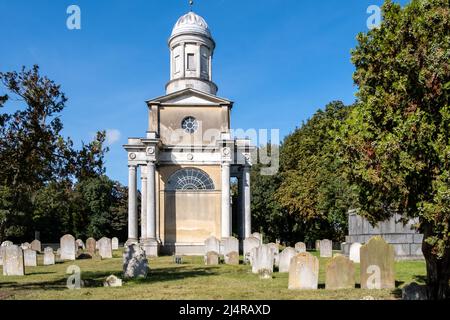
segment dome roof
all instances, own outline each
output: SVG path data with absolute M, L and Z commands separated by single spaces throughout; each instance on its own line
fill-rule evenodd
M 178 20 L 174 27 L 172 32 L 171 37 L 178 35 L 183 34 L 195 33 L 204 35 L 212 39 L 211 33 L 208 26 L 206 22 L 202 17 L 198 15 L 193 12 L 189 12 L 178 19 Z

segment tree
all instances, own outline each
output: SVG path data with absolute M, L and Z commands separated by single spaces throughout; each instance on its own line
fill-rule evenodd
M 359 101 L 342 130 L 343 157 L 349 169 L 348 176 L 357 189 L 360 213 L 374 223 L 387 219 L 395 212 L 400 213 L 405 221 L 412 219 L 418 219 L 417 229 L 424 234 L 423 251 L 426 260 L 429 294 L 431 299 L 443 299 L 448 297 L 450 270 L 450 129 L 450 107 L 449 102 L 450 80 L 450 8 L 448 0 L 414 0 L 403 8 L 389 0 L 382 6 L 383 20 L 381 27 L 358 35 L 358 44 L 352 53 L 352 60 L 355 65 L 354 81 L 359 88 L 357 95 Z

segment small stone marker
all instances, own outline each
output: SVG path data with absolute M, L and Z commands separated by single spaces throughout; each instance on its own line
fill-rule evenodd
M 356 242 L 351 244 L 349 252 L 349 259 L 355 263 L 360 263 L 360 249 L 362 245 L 361 244 Z
M 289 268 L 291 260 L 296 254 L 296 253 L 295 249 L 291 247 L 287 247 L 280 253 L 279 264 L 279 272 L 281 273 L 285 273 L 289 272 Z
M 96 240 L 93 238 L 88 238 L 86 241 L 86 250 L 92 255 L 94 255 L 96 251 Z
M 219 255 L 217 252 L 213 251 L 209 251 L 205 256 L 205 265 L 219 265 Z
M 78 249 L 85 250 L 85 246 L 84 242 L 80 239 L 78 239 L 76 240 L 77 248 Z
M 112 250 L 118 250 L 119 248 L 119 241 L 117 237 L 113 237 L 112 240 Z
M 55 263 L 55 255 L 52 248 L 50 247 L 46 247 L 44 250 L 44 255 L 43 264 L 46 265 L 54 265 Z
M 32 241 L 30 247 L 33 250 L 39 253 L 42 252 L 41 242 L 38 240 L 36 239 Z
M 301 253 L 306 252 L 306 247 L 305 243 L 301 242 L 297 242 L 295 245 L 295 249 L 296 253 Z
M 319 266 L 319 260 L 314 256 L 307 252 L 301 253 L 292 258 L 290 265 L 289 272 L 289 280 L 288 289 L 293 290 L 315 290 L 318 288 Z
M 77 251 L 75 239 L 72 235 L 68 234 L 67 234 L 60 238 L 60 250 L 61 248 L 60 255 L 60 259 L 63 260 L 75 260 Z
M 273 253 L 273 263 L 277 268 L 279 265 L 279 245 L 275 243 L 269 243 L 268 245 L 272 251 Z
M 330 290 L 347 289 L 351 289 L 355 288 L 355 272 L 354 263 L 344 256 L 340 255 L 332 258 L 327 264 L 326 269 L 326 273 L 325 288 Z
M 259 247 L 260 245 L 261 244 L 259 239 L 254 237 L 249 237 L 244 240 L 244 262 L 246 263 L 250 262 L 250 254 L 252 249 L 255 248 Z
M 24 261 L 23 250 L 19 246 L 15 245 L 8 245 L 4 246 L 3 253 L 3 276 L 22 276 L 25 274 L 24 265 Z
M 214 252 L 219 253 L 220 251 L 220 241 L 216 238 L 213 236 L 211 236 L 207 238 L 204 243 L 205 247 L 205 255 L 209 252 Z
M 103 258 L 101 259 L 112 258 L 112 246 L 111 239 L 104 237 L 98 241 L 98 245 L 99 255 Z
M 260 278 L 265 279 L 272 278 L 273 269 L 274 253 L 272 248 L 268 245 L 261 245 L 257 248 L 252 249 L 255 250 L 253 259 L 252 260 L 252 272 L 260 275 Z
M 109 275 L 104 282 L 104 287 L 121 287 L 122 285 L 122 279 L 119 278 L 113 275 Z
M 229 265 L 239 265 L 239 253 L 235 251 L 233 251 L 228 253 L 227 253 L 224 258 L 225 259 L 225 263 Z
M 145 252 L 139 245 L 135 244 L 130 245 L 126 246 L 123 255 L 123 266 L 124 278 L 145 278 L 148 273 L 148 261 L 146 257 Z
M 37 252 L 31 249 L 27 249 L 23 251 L 24 259 L 24 263 L 25 267 L 33 267 L 37 266 Z
M 383 238 L 379 236 L 371 238 L 368 243 L 362 246 L 360 250 L 360 269 L 361 289 L 391 289 L 395 288 L 395 255 L 393 246 L 385 242 Z
M 325 240 L 321 240 L 319 245 L 320 249 L 320 257 L 332 258 L 332 241 L 327 239 L 323 239 Z

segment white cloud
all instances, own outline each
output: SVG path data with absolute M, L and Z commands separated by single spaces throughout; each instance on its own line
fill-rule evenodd
M 107 145 L 111 145 L 115 143 L 119 140 L 121 136 L 121 132 L 119 130 L 115 129 L 107 129 L 106 132 L 106 143 Z

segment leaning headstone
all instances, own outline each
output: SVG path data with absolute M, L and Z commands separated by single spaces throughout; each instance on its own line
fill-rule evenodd
M 31 244 L 27 242 L 23 243 L 22 243 L 20 247 L 23 249 L 21 250 L 31 249 Z
M 269 243 L 268 245 L 271 249 L 273 253 L 274 261 L 273 259 L 273 263 L 277 268 L 279 265 L 279 245 L 275 243 Z
M 32 241 L 30 247 L 33 250 L 39 253 L 42 252 L 41 242 L 38 240 L 36 239 Z
M 257 238 L 260 242 L 260 244 L 263 244 L 263 238 L 261 234 L 257 232 L 253 232 L 255 233 L 252 233 L 251 237 Z
M 326 273 L 325 288 L 331 290 L 347 289 L 351 289 L 355 288 L 355 272 L 354 263 L 345 256 L 340 255 L 332 258 L 327 264 L 326 269 Z
M 204 243 L 205 247 L 205 255 L 209 252 L 214 252 L 219 253 L 220 251 L 220 241 L 216 238 L 214 236 L 210 236 L 210 237 L 206 239 Z
M 315 290 L 318 288 L 319 266 L 319 260 L 314 256 L 307 252 L 301 253 L 292 258 L 291 261 L 289 271 L 289 280 L 288 289 L 293 290 Z
M 68 234 L 67 234 L 60 238 L 60 259 L 63 260 L 75 260 L 77 251 L 75 239 L 72 235 Z
M 112 240 L 112 250 L 118 250 L 119 248 L 119 241 L 117 237 L 113 237 Z
M 213 251 L 210 251 L 206 253 L 205 258 L 205 265 L 219 265 L 219 255 L 217 252 Z
M 107 277 L 103 284 L 104 284 L 104 287 L 121 287 L 122 285 L 122 279 L 119 278 L 113 275 L 111 275 Z
M 93 238 L 88 238 L 86 241 L 86 249 L 91 255 L 95 254 L 96 250 L 96 240 Z
M 108 258 L 112 258 L 112 248 L 111 239 L 104 237 L 98 241 L 98 246 L 99 254 L 102 258 L 103 259 Z
M 227 253 L 224 258 L 225 259 L 225 263 L 229 265 L 239 265 L 239 254 L 237 251 L 233 251 L 228 253 Z
M 295 245 L 295 249 L 296 253 L 301 253 L 306 252 L 306 247 L 305 243 L 301 242 L 297 242 Z
M 287 247 L 280 253 L 279 262 L 279 272 L 281 273 L 285 273 L 289 272 L 289 268 L 291 260 L 296 254 L 296 253 L 295 249 L 291 247 Z
M 124 278 L 146 278 L 148 271 L 148 261 L 146 257 L 145 252 L 139 245 L 135 244 L 130 245 L 125 247 L 123 255 L 123 268 Z
M 253 248 L 257 248 L 261 244 L 259 239 L 254 237 L 249 237 L 244 240 L 244 262 L 246 263 L 250 262 L 250 253 Z
M 385 242 L 383 238 L 379 236 L 371 238 L 368 243 L 362 246 L 360 250 L 360 269 L 361 289 L 391 289 L 395 288 L 395 271 L 394 267 L 395 263 L 395 255 L 393 246 Z
M 315 250 L 318 251 L 320 250 L 320 240 L 316 240 L 315 243 Z
M 3 255 L 3 276 L 22 276 L 25 274 L 24 265 L 24 261 L 23 250 L 19 246 L 15 245 L 8 245 L 4 246 Z
M 77 249 L 85 250 L 85 246 L 84 242 L 81 239 L 77 239 L 76 241 Z
M 252 272 L 260 275 L 260 278 L 267 279 L 272 277 L 273 269 L 274 253 L 273 249 L 268 245 L 260 245 L 258 248 L 254 249 L 255 251 L 252 264 Z
M 327 239 L 323 239 L 325 240 L 321 240 L 319 245 L 320 249 L 320 257 L 324 257 L 328 258 L 332 257 L 332 241 Z
M 44 256 L 43 263 L 45 266 L 50 265 L 54 265 L 55 263 L 55 255 L 52 248 L 48 247 L 47 246 L 44 250 Z
M 25 267 L 32 267 L 37 266 L 37 252 L 31 249 L 27 249 L 23 251 L 24 259 L 24 263 Z
M 414 282 L 407 285 L 402 288 L 402 300 L 428 300 L 428 294 L 427 287 L 424 285 L 420 285 Z
M 361 243 L 356 242 L 351 244 L 349 252 L 349 259 L 355 263 L 360 263 L 360 253 Z

